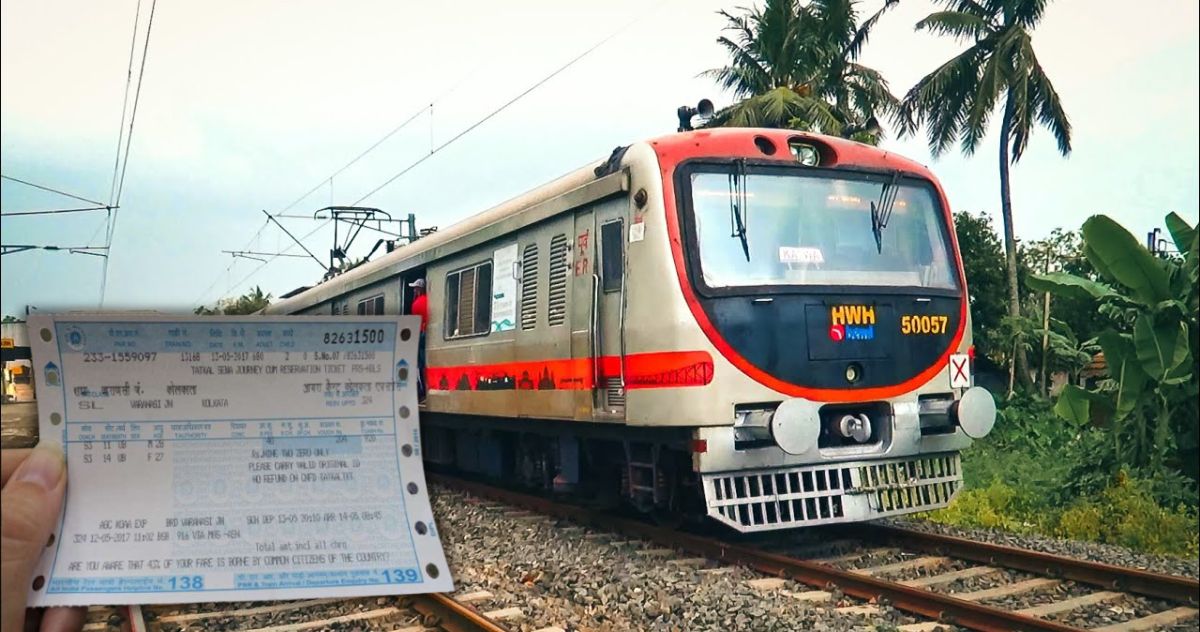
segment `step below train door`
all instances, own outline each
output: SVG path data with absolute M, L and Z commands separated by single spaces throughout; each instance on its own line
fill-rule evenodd
M 577 416 L 587 410 L 591 419 L 607 421 L 623 421 L 625 417 L 625 390 L 623 366 L 622 307 L 625 297 L 624 269 L 625 257 L 624 246 L 625 214 L 628 204 L 627 197 L 617 197 L 590 206 L 576 213 L 574 255 L 574 271 L 576 305 L 573 332 L 573 356 L 586 359 L 590 390 L 577 396 Z

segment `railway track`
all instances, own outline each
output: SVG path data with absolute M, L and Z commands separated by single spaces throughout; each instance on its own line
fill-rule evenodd
M 430 482 L 517 507 L 638 538 L 714 560 L 748 567 L 770 576 L 758 582 L 757 589 L 781 589 L 791 580 L 817 589 L 793 594 L 798 600 L 831 601 L 838 593 L 868 602 L 864 609 L 885 604 L 928 620 L 899 627 L 906 632 L 932 631 L 944 625 L 983 631 L 1027 630 L 1064 632 L 1088 629 L 1065 623 L 1062 616 L 1077 609 L 1112 602 L 1127 594 L 1167 601 L 1167 608 L 1094 629 L 1104 632 L 1132 632 L 1188 623 L 1197 616 L 1200 585 L 1196 580 L 1089 562 L 1060 556 L 889 527 L 857 525 L 844 532 L 870 544 L 851 553 L 815 559 L 803 559 L 790 552 L 731 542 L 661 527 L 541 497 L 430 472 Z M 977 591 L 951 594 L 940 589 L 957 582 L 1001 572 L 1018 572 L 1013 581 Z M 1039 594 L 1038 603 L 1013 610 L 994 605 L 1000 599 L 1024 593 Z M 1050 589 L 1066 582 L 1073 588 L 1062 599 Z M 887 579 L 898 573 L 906 578 Z
M 508 628 L 466 602 L 479 599 L 477 595 L 457 599 L 437 593 L 423 595 L 358 599 L 330 598 L 284 602 L 176 605 L 136 607 L 94 607 L 89 610 L 84 632 L 119 630 L 130 632 L 181 632 L 187 630 L 241 630 L 261 632 L 296 632 L 337 629 L 358 630 L 386 630 L 396 632 L 508 632 Z

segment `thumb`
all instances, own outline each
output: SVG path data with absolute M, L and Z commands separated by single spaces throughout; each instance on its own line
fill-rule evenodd
M 55 444 L 38 446 L 16 469 L 0 494 L 3 510 L 0 526 L 5 616 L 11 614 L 10 607 L 20 603 L 22 608 L 31 586 L 31 576 L 46 546 L 62 505 L 66 483 L 66 470 L 63 454 Z M 20 595 L 9 593 L 18 590 Z

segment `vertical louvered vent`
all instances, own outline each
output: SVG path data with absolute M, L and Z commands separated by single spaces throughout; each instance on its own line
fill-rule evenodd
M 604 382 L 606 403 L 610 409 L 624 409 L 626 402 L 625 391 L 621 384 L 621 379 L 618 377 L 614 378 L 605 378 Z
M 569 244 L 566 236 L 560 234 L 551 239 L 548 272 L 548 291 L 549 295 L 548 306 L 548 322 L 550 326 L 562 325 L 566 319 L 568 272 L 569 266 L 567 260 Z
M 464 334 L 475 332 L 475 289 L 477 269 L 462 271 L 460 278 L 460 293 L 458 317 L 458 331 Z
M 522 330 L 531 330 L 535 328 L 537 320 L 537 290 L 538 268 L 538 249 L 536 244 L 530 244 L 525 247 L 522 258 L 521 277 L 521 311 L 520 320 Z

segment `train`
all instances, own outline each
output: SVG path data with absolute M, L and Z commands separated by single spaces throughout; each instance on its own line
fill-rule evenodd
M 743 533 L 863 521 L 945 507 L 962 487 L 960 451 L 989 433 L 997 417 L 994 398 L 974 381 L 969 295 L 949 204 L 935 176 L 923 165 L 882 149 L 837 137 L 780 129 L 711 128 L 683 132 L 618 147 L 607 157 L 271 304 L 267 314 L 409 314 L 414 279 L 425 279 L 428 295 L 426 396 L 420 410 L 422 454 L 427 464 L 633 509 L 660 520 L 709 519 Z

